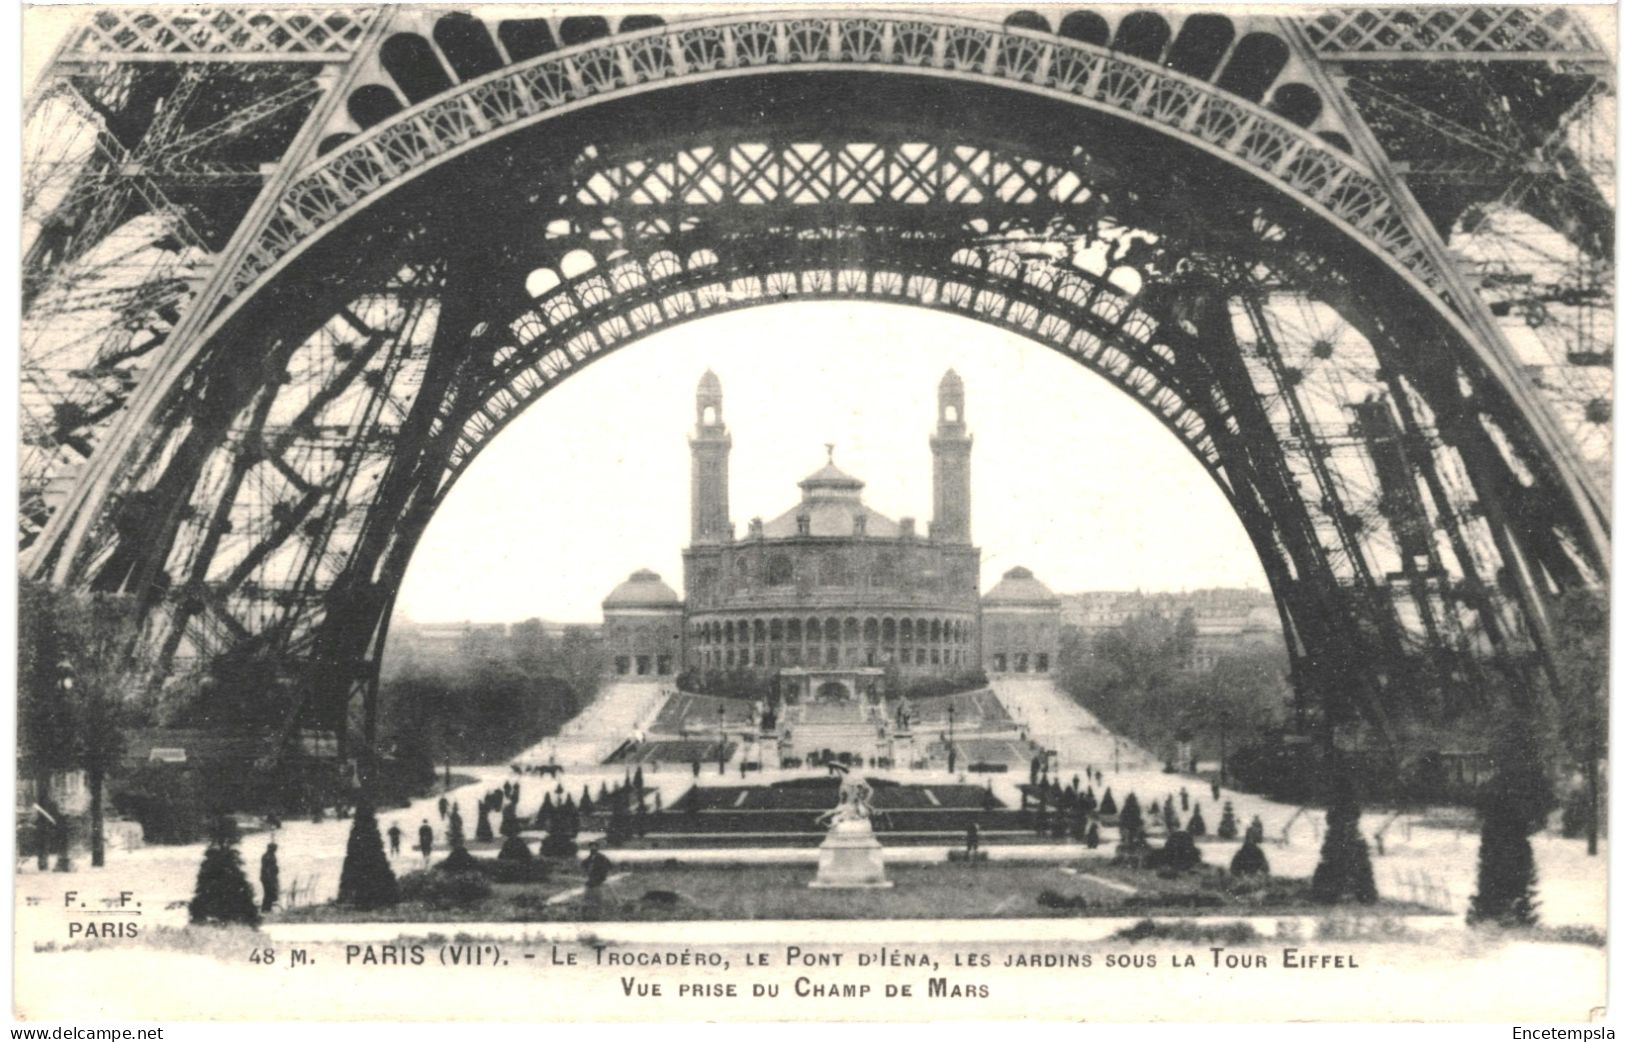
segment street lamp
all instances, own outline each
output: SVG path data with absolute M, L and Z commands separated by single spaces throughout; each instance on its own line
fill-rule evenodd
M 948 770 L 951 775 L 955 772 L 956 762 L 956 748 L 954 742 L 955 709 L 951 701 L 947 708 L 948 730 Z
M 718 709 L 718 727 L 719 735 L 718 760 L 719 776 L 726 773 L 726 757 L 727 753 L 726 744 L 725 718 L 726 712 L 726 702 L 719 702 Z
M 63 808 L 57 807 L 58 812 L 54 826 L 54 836 L 57 847 L 57 859 L 54 871 L 65 872 L 70 870 L 69 853 L 69 833 L 66 815 Z M 65 717 L 72 715 L 69 704 L 76 681 L 75 671 L 72 662 L 65 658 L 57 663 L 57 684 L 61 702 L 60 710 Z

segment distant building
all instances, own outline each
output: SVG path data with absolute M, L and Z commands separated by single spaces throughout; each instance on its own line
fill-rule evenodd
M 388 655 L 384 664 L 386 679 L 413 669 L 450 669 L 509 657 L 518 641 L 530 636 L 539 635 L 549 639 L 561 639 L 568 631 L 581 631 L 597 639 L 600 629 L 598 622 L 572 623 L 532 619 L 511 624 L 462 622 L 434 623 L 394 620 L 391 625 Z
M 603 602 L 605 651 L 614 674 L 662 676 L 689 668 L 704 672 L 746 670 L 795 679 L 809 692 L 827 685 L 872 688 L 875 676 L 890 671 L 906 679 L 949 676 L 981 667 L 1048 671 L 1058 647 L 1060 602 L 1024 569 L 1013 570 L 990 594 L 991 604 L 979 596 L 980 549 L 971 543 L 970 455 L 973 440 L 966 427 L 964 381 L 950 369 L 937 387 L 937 425 L 929 441 L 933 462 L 933 519 L 923 534 L 911 518 L 891 519 L 863 503 L 864 482 L 836 466 L 832 446 L 826 464 L 800 481 L 800 501 L 770 520 L 753 519 L 740 539 L 730 517 L 728 463 L 733 441 L 724 423 L 721 381 L 710 371 L 698 383 L 692 453 L 690 546 L 684 550 L 683 598 L 647 569 L 635 572 Z M 991 660 L 984 644 L 984 613 L 989 610 L 1000 621 L 1002 659 Z M 1042 591 L 1035 599 L 1009 598 L 1018 587 L 1025 594 Z
M 1184 592 L 1096 591 L 1065 594 L 1060 597 L 1061 624 L 1078 630 L 1091 642 L 1101 632 L 1118 627 L 1134 616 L 1155 615 L 1175 619 L 1190 610 L 1196 626 L 1196 639 L 1185 668 L 1201 672 L 1210 671 L 1222 656 L 1250 648 L 1285 649 L 1282 623 L 1270 592 L 1250 589 L 1215 588 Z
M 618 675 L 669 675 L 677 672 L 682 658 L 684 623 L 684 611 L 681 599 L 656 573 L 645 569 L 635 572 L 612 591 L 602 604 L 604 649 L 610 668 Z

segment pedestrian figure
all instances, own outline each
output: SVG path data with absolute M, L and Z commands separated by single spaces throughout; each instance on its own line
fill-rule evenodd
M 606 881 L 613 866 L 611 861 L 602 852 L 597 841 L 590 844 L 588 857 L 584 860 L 585 882 L 587 893 L 592 896 Z
M 260 863 L 260 878 L 262 889 L 261 911 L 269 914 L 279 897 L 279 868 L 276 855 L 277 845 L 273 839 L 267 846 Z
M 967 860 L 973 860 L 979 849 L 979 830 L 977 822 L 973 821 L 968 824 L 966 832 L 966 846 Z
M 448 815 L 449 801 L 443 794 L 438 801 L 438 812 L 441 820 L 445 820 Z
M 402 831 L 397 823 L 392 822 L 387 834 L 388 836 L 391 858 L 397 857 L 400 852 L 400 847 L 402 836 Z
M 422 855 L 425 867 L 428 867 L 433 847 L 433 830 L 425 818 L 418 832 L 419 839 L 418 848 Z
M 1220 797 L 1220 783 L 1215 779 L 1211 784 L 1211 789 L 1213 798 L 1216 802 Z
M 700 765 L 697 759 L 692 762 L 692 770 L 693 776 L 697 779 L 700 774 Z
M 1189 795 L 1187 790 L 1182 787 L 1179 792 L 1181 811 L 1185 812 L 1189 812 Z

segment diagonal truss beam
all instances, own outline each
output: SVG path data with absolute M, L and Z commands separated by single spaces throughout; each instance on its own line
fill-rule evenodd
M 162 395 L 192 358 L 198 343 L 234 280 L 238 267 L 275 214 L 283 194 L 306 163 L 315 156 L 320 137 L 333 114 L 343 105 L 363 63 L 351 62 L 324 73 L 326 89 L 254 203 L 215 262 L 208 279 L 167 340 L 149 375 L 131 396 L 120 424 L 141 426 L 149 423 L 162 403 Z M 114 452 L 94 453 L 66 501 L 55 511 L 24 561 L 24 567 L 36 573 L 47 572 L 54 583 L 65 583 L 73 567 L 73 552 L 94 520 L 86 505 L 101 500 L 122 462 Z M 356 50 L 371 50 L 387 35 L 392 15 L 386 8 L 370 21 Z M 57 551 L 54 561 L 38 559 L 53 550 Z
M 1281 31 L 1298 53 L 1312 83 L 1338 112 L 1349 132 L 1351 143 L 1388 195 L 1411 234 L 1438 273 L 1468 330 L 1478 359 L 1527 418 L 1533 432 L 1576 501 L 1575 506 L 1589 544 L 1587 556 L 1602 575 L 1608 573 L 1611 556 L 1611 497 L 1582 459 L 1543 396 L 1536 392 L 1504 333 L 1483 300 L 1450 257 L 1446 246 L 1343 87 L 1315 58 L 1302 26 L 1283 18 Z

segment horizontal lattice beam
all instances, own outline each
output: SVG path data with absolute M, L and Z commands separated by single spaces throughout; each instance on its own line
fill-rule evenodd
M 119 8 L 98 11 L 70 40 L 57 60 L 71 63 L 121 61 L 209 61 L 213 62 L 294 61 L 347 61 L 356 51 L 376 10 L 363 7 L 308 8 L 243 7 Z
M 1556 7 L 1506 7 L 1456 6 L 1448 7 L 1382 7 L 1333 9 L 1302 23 L 1316 54 L 1330 60 L 1552 60 L 1612 62 L 1610 58 L 1572 10 Z

